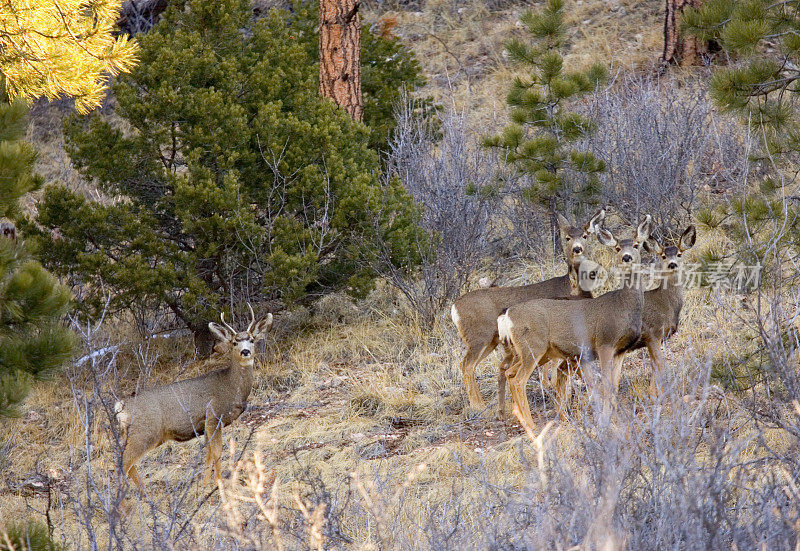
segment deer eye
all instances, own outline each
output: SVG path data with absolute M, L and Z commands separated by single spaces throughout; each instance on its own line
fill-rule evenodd
M 662 254 L 661 257 L 662 255 L 662 259 L 666 259 L 667 258 L 666 254 Z
M 618 253 L 621 249 L 621 247 L 617 246 L 616 248 L 615 246 L 615 249 Z
M 637 243 L 638 244 L 634 244 L 633 247 L 634 249 L 638 249 L 639 248 L 639 244 Z
M 677 253 L 677 257 L 681 257 L 682 255 L 682 253 Z
M 570 241 L 571 239 L 571 237 L 567 236 L 565 238 L 566 241 Z

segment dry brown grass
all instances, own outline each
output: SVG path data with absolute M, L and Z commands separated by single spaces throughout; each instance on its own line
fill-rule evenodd
M 526 39 L 526 33 L 519 23 L 519 16 L 524 10 L 537 5 L 515 4 L 501 10 L 489 10 L 485 2 L 478 1 L 426 0 L 419 11 L 383 11 L 373 8 L 365 13 L 365 20 L 379 26 L 382 19 L 390 18 L 398 23 L 392 31 L 415 51 L 429 79 L 429 84 L 423 91 L 459 109 L 468 108 L 476 124 L 495 126 L 498 120 L 505 123 L 505 99 L 514 70 L 509 64 L 504 50 L 506 41 L 513 36 Z M 565 65 L 583 68 L 599 62 L 618 70 L 651 70 L 661 54 L 663 46 L 663 2 L 656 0 L 569 0 L 566 5 L 569 39 Z
M 386 501 L 372 506 L 404 526 L 424 525 L 426 510 L 451 501 L 455 491 L 460 498 L 483 503 L 487 484 L 521 489 L 529 479 L 537 454 L 515 420 L 496 421 L 493 404 L 482 414 L 469 414 L 457 366 L 463 349 L 454 328 L 445 322 L 427 334 L 410 320 L 398 298 L 391 299 L 380 289 L 367 301 L 357 304 L 342 296 L 330 297 L 316 318 L 287 312 L 276 320 L 276 340 L 270 341 L 265 358 L 257 363 L 256 383 L 248 410 L 225 435 L 236 447 L 229 449 L 229 472 L 236 472 L 236 460 L 250 460 L 256 452 L 280 490 L 281 507 L 298 507 L 295 495 L 307 482 L 305 477 L 310 467 L 324 487 L 339 488 L 354 472 L 372 498 Z M 102 415 L 92 426 L 89 435 L 92 448 L 88 465 L 85 456 L 87 437 L 77 414 L 84 411 L 79 397 L 92 392 L 89 380 L 72 377 L 78 388 L 70 388 L 70 381 L 63 376 L 57 381 L 38 384 L 26 403 L 23 417 L 8 423 L 10 447 L 2 472 L 3 479 L 20 480 L 37 470 L 63 480 L 74 492 L 81 487 L 89 463 L 103 484 L 112 483 L 114 448 Z M 231 507 L 193 481 L 202 464 L 202 441 L 169 443 L 146 455 L 139 464 L 150 496 L 166 516 L 176 493 L 187 493 L 180 507 L 183 519 L 197 508 L 189 523 L 201 533 L 220 520 L 220 508 Z M 735 322 L 701 290 L 692 290 L 687 297 L 682 328 L 671 342 L 670 365 L 689 369 L 722 348 L 739 342 Z M 186 344 L 161 340 L 150 353 L 158 359 L 151 370 L 158 382 L 191 376 L 209 367 L 186 359 Z M 624 401 L 631 404 L 645 395 L 649 379 L 649 361 L 636 354 L 626 361 Z M 46 509 L 45 496 L 26 497 L 7 492 L 0 493 L 0 508 L 9 519 Z M 53 492 L 53 507 L 63 519 L 55 534 L 71 542 L 83 538 L 63 493 Z M 573 425 L 561 425 L 553 445 L 579 465 L 582 457 Z M 538 431 L 557 415 L 551 399 L 541 402 L 542 390 L 534 387 L 530 391 Z M 481 390 L 490 400 L 496 397 L 496 366 L 498 358 L 496 353 L 482 364 L 478 377 Z M 347 533 L 362 545 L 381 540 L 373 522 L 359 517 Z M 146 526 L 145 504 L 138 504 L 130 526 Z M 136 366 L 130 366 L 120 386 L 130 388 L 135 384 Z M 786 432 L 774 431 L 767 437 L 776 445 L 786 446 Z M 731 422 L 751 423 L 737 409 Z M 121 353 L 119 363 L 133 363 L 133 353 Z M 477 507 L 462 522 L 479 522 Z M 577 420 L 583 417 L 580 397 L 573 414 Z M 700 233 L 699 249 L 714 238 Z M 724 296 L 725 304 L 734 307 L 737 299 Z M 390 497 L 402 485 L 402 500 Z M 535 271 L 529 266 L 520 266 L 520 274 Z M 727 402 L 736 410 L 735 394 Z M 402 482 L 413 471 L 413 481 Z

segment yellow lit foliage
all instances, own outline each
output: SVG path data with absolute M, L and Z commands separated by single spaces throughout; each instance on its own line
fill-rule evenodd
M 103 96 L 108 76 L 129 71 L 136 61 L 136 44 L 126 35 L 113 36 L 112 31 L 119 16 L 121 0 L 0 0 L 0 68 L 10 97 L 38 98 L 43 96 L 52 99 L 61 96 L 75 97 L 77 110 L 84 113 L 99 105 Z

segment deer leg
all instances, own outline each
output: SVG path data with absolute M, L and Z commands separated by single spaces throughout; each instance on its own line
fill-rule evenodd
M 136 465 L 135 464 L 130 466 L 127 470 L 126 474 L 129 479 L 138 487 L 140 491 L 144 491 L 143 485 L 140 478 Z
M 221 462 L 221 458 L 223 445 L 222 440 L 222 426 L 220 425 L 217 429 L 212 440 L 211 448 L 213 451 L 213 465 L 215 476 L 215 482 L 220 482 L 222 473 Z
M 572 385 L 568 384 L 569 372 L 569 363 L 567 360 L 563 360 L 558 366 L 556 376 L 556 387 L 559 417 L 563 420 L 566 420 L 566 412 L 569 406 L 571 395 Z
M 512 396 L 512 400 L 518 412 L 522 424 L 532 428 L 534 425 L 526 392 L 527 383 L 534 370 L 538 367 L 539 363 L 544 355 L 544 353 L 535 356 L 529 351 L 525 351 L 517 362 L 518 367 L 515 373 L 509 380 L 509 385 Z
M 613 366 L 613 388 L 614 392 L 618 392 L 621 380 L 622 371 L 624 356 L 624 354 L 619 354 L 614 356 L 612 362 Z
M 648 341 L 647 346 L 650 355 L 654 364 L 654 368 L 649 389 L 650 396 L 657 396 L 660 391 L 659 384 L 659 380 L 663 371 L 663 353 L 662 349 L 663 343 L 662 341 Z
M 147 451 L 155 446 L 148 447 L 143 443 L 141 438 L 131 438 L 128 432 L 125 439 L 124 448 L 122 456 L 122 468 L 123 474 L 129 478 L 138 488 L 144 494 L 144 487 L 135 464 Z
M 617 367 L 619 367 L 621 372 L 621 358 L 618 363 L 613 346 L 603 346 L 598 351 L 599 360 L 601 371 L 601 383 L 604 415 L 609 415 L 611 410 L 616 406 L 616 395 L 618 388 L 619 381 L 617 377 Z
M 130 438 L 130 433 L 126 433 L 124 449 L 122 455 L 122 474 L 135 484 L 141 494 L 146 496 L 146 491 L 137 469 L 136 464 L 143 454 L 150 449 L 142 445 L 139 440 Z M 126 515 L 130 508 L 130 503 L 128 495 L 125 495 L 120 503 L 120 512 Z
M 493 341 L 485 345 L 478 350 L 469 345 L 466 353 L 461 363 L 461 368 L 466 392 L 467 392 L 471 408 L 475 410 L 481 410 L 485 408 L 486 404 L 480 393 L 475 375 L 475 367 L 494 350 L 497 343 Z
M 512 365 L 514 357 L 513 352 L 508 345 L 504 348 L 504 357 L 499 367 L 498 376 L 498 419 L 502 420 L 505 415 L 505 403 L 507 371 L 510 366 Z
M 130 481 L 131 480 L 137 487 L 142 495 L 146 493 L 135 465 L 134 464 L 123 470 Z M 126 492 L 119 504 L 119 510 L 122 515 L 127 515 L 130 509 L 130 499 Z

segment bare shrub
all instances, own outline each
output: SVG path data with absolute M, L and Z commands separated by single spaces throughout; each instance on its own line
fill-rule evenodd
M 738 423 L 726 414 L 729 410 L 725 402 L 707 383 L 708 370 L 703 368 L 699 379 L 686 378 L 671 386 L 655 407 L 644 406 L 637 414 L 622 413 L 613 424 L 603 426 L 589 415 L 589 423 L 576 423 L 574 440 L 583 454 L 577 464 L 561 450 L 551 446 L 546 455 L 546 483 L 539 477 L 531 477 L 531 499 L 518 507 L 530 514 L 537 529 L 525 533 L 539 547 L 582 545 L 592 548 L 628 546 L 632 549 L 701 548 L 754 548 L 767 538 L 780 548 L 792 542 L 793 532 L 774 528 L 773 515 L 792 518 L 791 509 L 780 496 L 781 461 L 758 443 L 758 432 L 737 434 L 734 428 Z M 672 411 L 669 420 L 660 415 L 662 408 Z M 534 499 L 541 495 L 541 504 Z
M 166 9 L 168 5 L 168 0 L 128 0 L 123 3 L 119 19 L 117 23 L 120 29 L 132 36 L 141 33 L 148 32 L 159 20 L 161 15 Z
M 491 465 L 463 466 L 464 474 L 445 496 L 430 497 L 422 506 L 409 498 L 402 480 L 395 480 L 397 491 L 386 484 L 363 484 L 358 491 L 377 521 L 376 537 L 382 549 L 564 549 L 571 548 L 688 549 L 757 548 L 763 544 L 775 549 L 795 549 L 799 502 L 794 457 L 800 449 L 795 439 L 786 452 L 776 453 L 765 435 L 741 408 L 708 383 L 709 366 L 683 366 L 664 377 L 664 392 L 656 402 L 634 402 L 633 408 L 623 407 L 607 422 L 588 408 L 568 424 L 555 429 L 552 421 L 541 429 L 529 431 L 530 442 L 520 441 L 518 459 L 530 472 L 522 488 L 507 481 Z M 416 523 L 397 521 L 414 516 Z
M 597 125 L 597 131 L 587 136 L 586 147 L 605 162 L 608 170 L 600 176 L 603 183 L 603 199 L 633 221 L 645 213 L 652 214 L 657 226 L 668 233 L 680 232 L 691 220 L 701 198 L 710 194 L 724 194 L 736 182 L 740 181 L 748 167 L 746 137 L 740 125 L 714 111 L 706 93 L 694 87 L 682 88 L 675 80 L 629 76 L 623 76 L 606 89 L 598 92 L 586 108 L 587 114 Z
M 733 245 L 727 259 L 758 275 L 755 289 L 739 290 L 737 310 L 721 301 L 723 307 L 740 322 L 741 329 L 738 338 L 747 343 L 735 354 L 719 355 L 716 375 L 725 383 L 743 393 L 746 399 L 742 401 L 754 417 L 766 425 L 788 431 L 796 438 L 800 438 L 800 314 L 800 272 L 798 268 L 798 244 L 800 240 L 800 217 L 795 198 L 785 195 L 796 183 L 795 176 L 788 176 L 773 164 L 771 174 L 775 177 L 776 195 L 771 195 L 760 189 L 748 189 L 745 184 L 728 208 L 733 214 L 724 228 Z M 795 473 L 800 469 L 800 456 L 795 461 Z
M 440 114 L 436 121 L 417 115 L 413 102 L 406 102 L 397 113 L 397 125 L 386 164 L 386 178 L 398 178 L 421 210 L 421 224 L 428 238 L 414 243 L 422 262 L 419 270 L 397 269 L 389 260 L 390 251 L 384 248 L 380 253 L 381 261 L 379 268 L 389 283 L 403 294 L 423 323 L 430 328 L 436 319 L 463 290 L 468 278 L 494 249 L 491 239 L 493 225 L 492 208 L 495 204 L 495 182 L 498 169 L 498 157 L 482 148 L 476 139 L 478 134 L 469 126 L 466 113 L 449 109 Z

